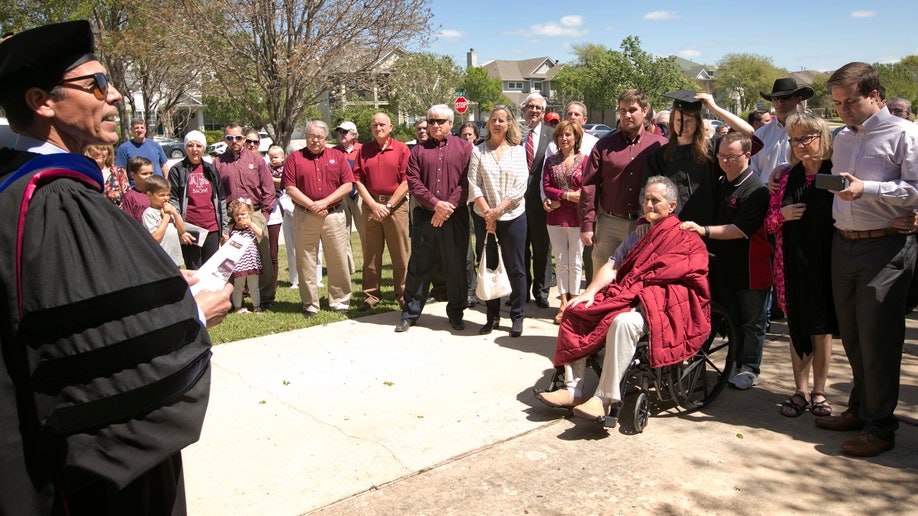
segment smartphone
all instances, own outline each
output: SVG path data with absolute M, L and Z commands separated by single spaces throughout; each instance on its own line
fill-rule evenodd
M 815 188 L 836 191 L 843 191 L 847 186 L 847 181 L 845 177 L 832 174 L 816 174 L 815 183 Z

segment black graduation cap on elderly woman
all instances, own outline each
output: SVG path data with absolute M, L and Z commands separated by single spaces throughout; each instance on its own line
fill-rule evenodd
M 684 113 L 691 114 L 700 113 L 703 103 L 699 100 L 695 99 L 695 96 L 698 92 L 691 90 L 680 90 L 663 94 L 664 97 L 673 99 L 673 110 L 679 112 L 680 120 L 680 127 L 677 136 L 682 136 L 682 129 L 683 125 L 681 121 Z M 675 114 L 674 112 L 671 117 Z
M 93 35 L 89 21 L 79 20 L 42 26 L 12 35 L 5 35 L 0 41 L 0 97 L 32 87 L 50 89 L 59 83 L 64 73 L 88 61 L 95 60 Z

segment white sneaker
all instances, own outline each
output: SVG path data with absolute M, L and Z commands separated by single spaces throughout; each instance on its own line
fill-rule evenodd
M 748 366 L 742 366 L 739 372 L 728 381 L 736 388 L 742 390 L 747 390 L 754 386 L 759 384 L 759 379 L 757 374 Z

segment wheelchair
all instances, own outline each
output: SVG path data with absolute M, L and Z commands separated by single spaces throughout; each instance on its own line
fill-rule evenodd
M 712 403 L 726 386 L 734 364 L 738 341 L 737 328 L 722 305 L 711 300 L 711 332 L 696 354 L 675 364 L 658 368 L 649 367 L 649 340 L 646 335 L 639 341 L 635 353 L 621 382 L 622 401 L 612 404 L 609 416 L 597 418 L 596 422 L 613 429 L 618 423 L 626 433 L 641 433 L 647 425 L 652 405 L 661 410 L 672 410 L 684 414 L 697 410 Z M 564 366 L 557 366 L 546 389 L 532 388 L 535 395 L 564 388 Z M 600 376 L 602 362 L 599 351 L 587 358 L 587 367 Z

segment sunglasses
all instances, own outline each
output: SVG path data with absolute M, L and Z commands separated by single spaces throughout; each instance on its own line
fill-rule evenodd
M 246 139 L 245 142 L 246 144 L 253 145 L 257 145 L 261 142 L 258 140 Z
M 66 87 L 76 89 L 87 92 L 91 92 L 97 100 L 105 100 L 107 96 L 110 82 L 108 76 L 104 73 L 98 72 L 92 74 L 70 78 L 62 79 L 60 85 Z M 94 83 L 90 86 L 73 85 L 69 83 L 86 79 L 93 79 Z
M 427 118 L 428 125 L 442 125 L 446 124 L 449 120 L 447 119 L 433 119 Z
M 244 139 L 244 136 L 240 135 L 225 135 L 224 138 L 227 141 L 240 141 Z

